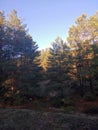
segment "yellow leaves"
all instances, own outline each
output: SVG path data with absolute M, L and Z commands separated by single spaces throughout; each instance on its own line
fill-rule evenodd
M 90 42 L 95 39 L 96 39 L 97 36 L 98 38 L 98 13 L 94 14 L 96 15 L 90 16 L 88 19 L 87 16 L 84 14 L 78 18 L 77 19 L 75 23 L 77 24 L 75 25 L 73 25 L 69 30 L 69 35 L 67 39 L 68 41 L 71 45 L 71 46 L 75 46 L 77 42 L 78 43 L 85 42 L 87 40 L 91 40 L 88 42 Z
M 7 79 L 3 84 L 3 86 L 7 87 L 11 85 L 11 81 L 13 81 L 11 79 Z
M 4 12 L 3 11 L 1 12 L 0 10 L 0 25 L 5 25 L 6 22 L 5 21 Z
M 75 23 L 78 24 L 84 23 L 86 20 L 86 14 L 82 14 L 82 16 L 78 17 Z
M 15 29 L 18 30 L 16 29 L 20 30 L 23 30 L 24 28 L 24 24 L 23 26 L 22 21 L 17 15 L 17 11 L 16 10 L 12 10 L 10 14 L 8 16 L 8 23 L 10 27 Z
M 39 56 L 40 60 L 40 63 L 41 61 L 40 65 L 44 70 L 45 72 L 47 70 L 48 64 L 48 58 L 50 55 L 49 49 L 44 49 L 46 50 L 42 50 L 40 54 L 40 58 Z

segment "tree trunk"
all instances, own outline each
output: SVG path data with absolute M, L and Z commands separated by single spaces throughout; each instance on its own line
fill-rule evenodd
M 90 91 L 93 95 L 94 94 L 94 90 L 92 80 L 91 78 L 89 79 Z

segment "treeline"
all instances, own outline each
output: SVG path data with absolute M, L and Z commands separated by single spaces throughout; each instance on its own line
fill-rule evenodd
M 67 42 L 65 42 L 59 37 L 57 37 L 53 43 L 52 42 L 51 48 L 44 50 L 41 51 L 41 57 L 40 59 L 42 60 L 41 65 L 51 80 L 55 80 L 56 82 L 65 83 L 65 86 L 73 86 L 75 89 L 75 86 L 81 95 L 82 97 L 85 93 L 89 92 L 93 94 L 96 93 L 96 92 L 98 88 L 98 13 L 96 13 L 96 14 L 88 18 L 86 18 L 88 17 L 84 14 L 77 19 L 75 23 L 69 30 L 69 35 L 67 39 Z
M 33 41 L 33 39 L 28 32 L 25 25 L 22 21 L 17 15 L 17 11 L 12 10 L 6 19 L 5 15 L 3 11 L 0 12 L 0 98 L 5 101 L 8 99 L 21 100 L 33 98 L 42 98 L 52 96 L 58 97 L 57 102 L 59 98 L 63 99 L 67 95 L 78 95 L 84 96 L 86 93 L 90 93 L 94 95 L 98 95 L 98 13 L 92 16 L 88 17 L 84 14 L 76 20 L 75 24 L 69 30 L 69 34 L 66 42 L 59 37 L 58 36 L 52 44 L 51 47 L 44 50 L 38 51 L 38 47 L 37 43 Z M 48 81 L 46 85 L 42 81 Z M 74 92 L 71 91 L 74 90 Z
M 37 81 L 40 75 L 39 69 L 40 70 L 42 69 L 38 66 L 39 62 L 37 59 L 34 59 L 39 56 L 38 45 L 34 42 L 32 38 L 28 33 L 26 29 L 26 25 L 22 23 L 22 21 L 19 17 L 18 19 L 17 13 L 14 9 L 8 16 L 7 20 L 4 15 L 4 12 L 0 12 L 0 95 L 1 99 L 3 95 L 5 97 L 15 96 L 17 99 L 17 96 L 21 95 L 22 97 L 26 97 L 31 94 L 30 93 L 34 96 L 35 91 L 36 93 L 37 85 Z

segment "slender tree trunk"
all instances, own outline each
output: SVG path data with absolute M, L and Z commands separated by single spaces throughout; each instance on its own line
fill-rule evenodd
M 89 80 L 90 90 L 93 95 L 94 93 L 94 91 L 92 79 L 90 78 Z

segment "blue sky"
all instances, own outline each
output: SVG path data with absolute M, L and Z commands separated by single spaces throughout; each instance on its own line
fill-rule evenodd
M 40 49 L 44 48 L 49 47 L 56 37 L 59 36 L 64 40 L 66 39 L 69 28 L 70 27 L 73 25 L 77 17 L 81 16 L 84 12 L 88 16 L 95 14 L 96 11 L 98 11 L 98 0 L 0 0 L 0 10 L 6 11 L 5 12 L 5 14 L 9 14 L 12 9 L 15 9 L 17 12 L 19 17 L 24 19 L 24 23 L 26 23 L 29 30 L 30 35 L 33 37 L 34 41 L 36 41 L 39 46 Z

